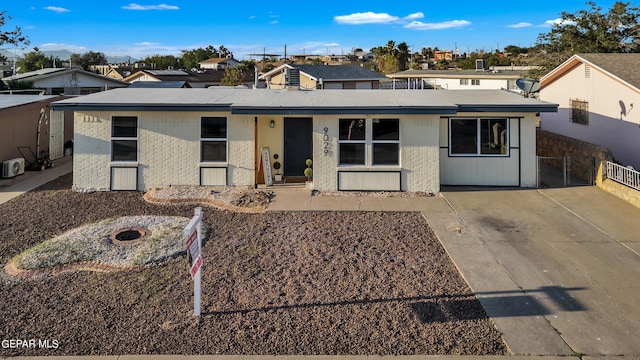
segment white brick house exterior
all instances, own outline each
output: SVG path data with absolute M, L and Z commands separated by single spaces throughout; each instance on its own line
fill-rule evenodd
M 54 103 L 54 110 L 75 110 L 74 191 L 142 190 L 172 185 L 225 185 L 252 186 L 261 183 L 261 148 L 270 147 L 271 155 L 278 154 L 282 169 L 276 170 L 273 166 L 275 159 L 270 159 L 272 174 L 283 170 L 285 177 L 301 177 L 305 158 L 313 159 L 314 189 L 327 191 L 346 190 L 380 190 L 440 192 L 440 185 L 458 185 L 535 186 L 535 113 L 556 111 L 557 105 L 498 91 L 436 91 L 410 92 L 373 90 L 369 91 L 307 91 L 226 89 L 122 89 Z

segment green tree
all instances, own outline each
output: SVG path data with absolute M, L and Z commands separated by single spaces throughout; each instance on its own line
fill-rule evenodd
M 409 48 L 406 42 L 402 42 L 397 45 L 397 49 L 396 56 L 398 60 L 399 66 L 399 70 L 404 70 L 408 69 L 409 62 L 410 52 Z
M 155 64 L 155 69 L 167 69 L 171 68 L 178 69 L 183 68 L 182 59 L 178 57 L 171 55 L 156 55 L 152 56 L 149 56 L 142 60 L 143 63 L 148 64 Z
M 16 26 L 14 30 L 10 31 L 6 31 L 2 30 L 6 23 L 11 17 L 7 15 L 7 10 L 2 10 L 4 11 L 0 11 L 0 46 L 7 44 L 16 46 L 17 47 L 23 46 L 25 47 L 29 45 L 29 41 L 26 36 L 23 35 L 21 28 Z
M 20 73 L 24 73 L 28 72 L 42 69 L 47 68 L 52 68 L 54 63 L 61 63 L 61 60 L 57 57 L 47 56 L 36 47 L 33 51 L 25 54 L 17 60 L 16 64 L 16 68 L 20 68 Z
M 538 35 L 538 43 L 545 52 L 566 52 L 570 54 L 583 53 L 623 53 L 638 52 L 640 44 L 640 25 L 638 21 L 640 14 L 640 8 L 632 6 L 628 3 L 616 2 L 607 12 L 603 12 L 602 8 L 597 6 L 594 2 L 590 1 L 586 3 L 591 9 L 585 9 L 572 13 L 562 12 L 558 23 L 554 24 L 549 32 Z
M 84 71 L 89 71 L 92 65 L 106 65 L 107 63 L 106 55 L 101 52 L 96 52 L 90 51 L 81 55 L 77 54 L 71 54 L 71 61 L 72 65 L 81 67 Z
M 185 68 L 190 69 L 195 68 L 199 68 L 199 63 L 205 60 L 212 58 L 221 58 L 228 57 L 233 55 L 227 48 L 222 45 L 217 49 L 210 45 L 205 48 L 201 48 L 190 50 L 181 50 L 182 54 L 182 62 Z

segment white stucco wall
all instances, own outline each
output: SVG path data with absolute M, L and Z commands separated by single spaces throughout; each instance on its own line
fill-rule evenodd
M 616 159 L 625 165 L 632 165 L 635 169 L 640 169 L 640 108 L 636 109 L 633 107 L 640 107 L 640 92 L 618 81 L 594 67 L 590 67 L 590 77 L 585 77 L 585 64 L 581 64 L 540 90 L 540 99 L 559 104 L 558 113 L 541 113 L 541 129 L 546 130 L 609 148 Z M 571 122 L 571 99 L 576 99 L 588 102 L 589 116 L 589 125 L 584 125 Z
M 248 116 L 231 116 L 225 113 L 165 112 L 95 112 L 91 113 L 76 113 L 75 121 L 74 158 L 74 191 L 110 191 L 110 167 L 125 167 L 138 166 L 137 190 L 141 190 L 172 185 L 200 185 L 200 167 L 227 167 L 227 183 L 235 185 L 253 185 L 254 154 L 253 119 Z M 228 163 L 200 163 L 200 120 L 201 116 L 227 116 L 227 149 Z M 138 116 L 138 162 L 110 162 L 111 146 L 111 116 Z
M 441 86 L 442 89 L 455 90 L 474 90 L 509 89 L 509 79 L 486 79 L 488 78 L 476 79 L 480 81 L 479 85 L 472 85 L 472 78 L 467 78 L 464 77 L 460 78 L 440 78 L 426 79 L 425 81 L 434 86 Z M 460 79 L 468 79 L 468 85 L 460 85 Z M 513 78 L 511 81 L 515 81 Z
M 493 186 L 511 186 L 536 187 L 536 166 L 535 117 L 531 114 L 497 114 L 478 113 L 474 114 L 460 114 L 455 117 L 486 118 L 509 118 L 509 156 L 449 156 L 449 118 L 440 118 L 440 173 L 442 185 L 470 185 Z
M 440 187 L 438 160 L 438 116 L 430 115 L 415 116 L 399 115 L 364 115 L 346 115 L 314 116 L 313 121 L 313 148 L 314 188 L 318 190 L 331 191 L 338 191 L 338 171 L 401 171 L 401 191 L 421 191 L 437 193 Z M 340 118 L 367 118 L 367 127 L 371 128 L 371 118 L 400 118 L 400 166 L 343 166 L 339 165 L 338 127 Z M 367 144 L 366 149 L 367 157 L 371 157 L 371 145 Z M 325 147 L 324 132 L 325 126 L 327 130 L 327 139 Z M 324 153 L 326 147 L 328 153 Z

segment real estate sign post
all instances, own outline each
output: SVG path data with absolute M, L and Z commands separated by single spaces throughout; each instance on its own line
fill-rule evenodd
M 190 262 L 190 272 L 191 276 L 194 280 L 194 316 L 200 316 L 201 312 L 201 272 L 202 258 L 201 254 L 202 232 L 202 223 L 203 213 L 202 208 L 197 207 L 194 212 L 194 216 L 184 229 L 183 233 L 186 239 L 186 245 Z

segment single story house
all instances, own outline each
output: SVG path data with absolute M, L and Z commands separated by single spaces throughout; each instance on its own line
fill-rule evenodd
M 197 71 L 177 70 L 154 70 L 140 69 L 123 80 L 132 84 L 136 82 L 171 82 L 175 84 L 177 82 L 186 82 L 190 88 L 205 88 L 215 86 L 221 86 L 224 75 L 224 70 L 201 70 Z M 255 82 L 255 76 L 253 71 L 249 71 L 244 74 L 243 80 L 243 84 L 249 86 L 253 86 Z
M 483 185 L 536 187 L 536 152 L 535 125 L 536 113 L 556 111 L 558 105 L 501 91 L 447 91 L 417 92 L 369 90 L 355 91 L 345 90 L 323 91 L 212 88 L 208 89 L 122 89 L 54 102 L 54 111 L 75 111 L 74 191 L 142 190 L 171 185 L 234 185 L 253 186 L 262 182 L 261 172 L 275 174 L 280 170 L 285 177 L 303 177 L 306 159 L 313 159 L 313 188 L 326 191 L 356 190 L 363 191 L 420 191 L 438 193 L 441 185 Z M 279 170 L 273 167 L 276 153 L 282 166 Z
M 527 71 L 511 70 L 429 70 L 431 69 L 419 70 L 412 69 L 386 75 L 392 80 L 391 88 L 407 88 L 407 83 L 410 83 L 410 88 L 415 89 L 476 90 L 481 90 L 502 89 L 519 92 L 516 82 L 517 79 L 524 77 Z M 394 87 L 393 82 L 397 82 Z
M 558 112 L 541 114 L 541 129 L 609 148 L 616 160 L 624 165 L 640 169 L 640 109 L 635 111 L 634 106 L 640 104 L 640 53 L 615 53 L 601 54 L 576 54 L 540 79 L 540 99 L 560 104 Z
M 238 61 L 232 58 L 212 58 L 205 60 L 198 63 L 201 69 L 223 70 L 226 68 L 234 68 L 239 65 Z
M 79 68 L 47 68 L 30 72 L 10 76 L 1 79 L 7 86 L 14 82 L 31 83 L 31 88 L 38 89 L 43 89 L 47 95 L 83 95 L 115 88 L 124 87 L 128 86 L 127 82 L 83 70 Z
M 317 65 L 295 64 L 284 64 L 258 77 L 266 82 L 269 89 L 283 89 L 289 87 L 298 87 L 303 90 L 324 89 L 378 89 L 381 81 L 387 79 L 384 75 L 360 66 L 352 65 Z
M 41 151 L 48 151 L 52 160 L 64 156 L 64 144 L 68 141 L 73 139 L 73 112 L 51 112 L 51 102 L 66 99 L 61 96 L 33 95 L 14 95 L 2 94 L 0 98 L 0 162 L 18 158 L 24 158 L 26 165 L 34 161 L 38 146 Z M 38 144 L 38 129 L 40 133 Z

